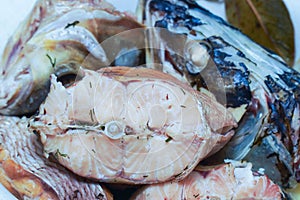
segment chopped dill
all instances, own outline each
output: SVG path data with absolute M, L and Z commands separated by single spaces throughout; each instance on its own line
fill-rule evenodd
M 48 54 L 45 55 L 48 57 L 48 58 L 50 62 L 52 67 L 54 68 L 56 64 L 56 58 L 52 59 L 50 55 Z
M 170 142 L 173 138 L 169 136 L 168 137 L 165 141 L 166 143 Z
M 180 88 L 184 95 L 186 94 L 183 88 Z
M 81 23 L 77 20 L 71 23 L 69 23 L 65 26 L 65 30 L 66 29 L 70 27 L 74 27 L 78 24 Z
M 64 154 L 59 151 L 59 149 L 57 149 L 54 155 L 57 159 L 59 157 L 57 156 L 65 157 L 69 159 L 71 158 L 67 155 L 69 154 Z
M 92 109 L 91 109 L 89 113 L 90 115 L 91 121 L 94 122 L 95 122 L 94 115 L 95 117 L 95 112 L 94 108 Z

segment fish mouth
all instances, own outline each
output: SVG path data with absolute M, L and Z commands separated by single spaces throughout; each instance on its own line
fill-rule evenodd
M 134 46 L 144 42 L 143 34 L 136 37 L 130 34 L 122 35 L 103 48 L 102 44 L 107 38 L 131 29 L 139 28 L 144 29 L 143 25 L 137 22 L 131 17 L 115 10 L 113 6 L 107 2 L 89 1 L 82 2 L 60 1 L 55 1 L 50 3 L 47 1 L 38 1 L 35 5 L 30 15 L 26 18 L 24 23 L 20 25 L 6 46 L 1 62 L 0 73 L 1 84 L 0 95 L 0 113 L 7 115 L 24 115 L 28 116 L 37 111 L 40 104 L 46 97 L 49 91 L 50 74 L 56 74 L 64 85 L 68 86 L 78 79 L 77 72 L 80 67 L 95 70 L 110 65 L 119 65 L 121 64 L 135 66 L 143 62 L 143 57 L 144 53 Z M 20 78 L 18 72 L 22 70 L 28 70 L 31 76 Z M 130 49 L 134 50 L 128 53 Z
M 33 85 L 29 80 L 31 79 L 30 73 L 26 72 L 21 73 L 17 75 L 15 79 L 11 80 L 11 79 L 10 75 L 5 75 L 7 74 L 3 73 L 4 74 L 0 79 L 0 86 L 1 84 L 0 93 L 0 113 L 5 115 L 13 113 L 14 115 L 14 110 L 19 109 L 18 102 L 21 100 L 27 97 L 28 93 L 29 90 L 30 92 Z

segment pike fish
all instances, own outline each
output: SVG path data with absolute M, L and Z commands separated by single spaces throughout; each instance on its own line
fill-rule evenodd
M 194 1 L 188 0 L 145 0 L 140 2 L 140 7 L 138 11 L 139 20 L 148 27 L 148 49 L 146 59 L 148 63 L 157 63 L 152 67 L 172 75 L 183 81 L 188 83 L 196 89 L 205 88 L 214 94 L 217 100 L 232 111 L 238 123 L 234 136 L 228 144 L 218 153 L 207 160 L 207 164 L 223 163 L 224 159 L 246 160 L 252 163 L 255 170 L 264 167 L 268 175 L 277 183 L 285 187 L 293 187 L 300 178 L 300 150 L 299 146 L 300 108 L 300 74 L 286 65 L 280 57 L 257 44 L 222 19 L 203 8 Z

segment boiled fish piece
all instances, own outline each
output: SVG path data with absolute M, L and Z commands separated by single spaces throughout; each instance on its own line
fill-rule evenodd
M 164 183 L 145 186 L 134 194 L 131 198 L 131 200 L 149 200 L 156 199 L 173 200 L 196 199 L 198 200 L 203 199 L 220 199 L 225 200 L 230 199 L 234 200 L 239 199 L 273 199 L 283 199 L 284 195 L 279 186 L 275 184 L 265 175 L 260 174 L 256 172 L 252 172 L 251 169 L 252 165 L 249 163 L 232 163 L 230 164 L 223 164 L 218 166 L 202 167 L 198 167 L 187 177 L 183 180 L 178 182 L 173 181 Z
M 87 70 L 82 71 L 83 76 L 71 86 L 66 88 L 52 76 L 50 93 L 40 108 L 39 113 L 30 123 L 30 129 L 39 134 L 45 151 L 45 156 L 54 155 L 61 164 L 80 176 L 96 179 L 105 182 L 113 182 L 137 184 L 156 183 L 174 179 L 180 180 L 188 175 L 198 163 L 211 152 L 220 149 L 233 135 L 232 129 L 236 124 L 234 119 L 230 112 L 213 98 L 205 93 L 201 93 L 171 76 L 161 72 L 145 68 L 109 67 L 96 72 Z
M 109 191 L 102 187 L 100 183 L 94 182 L 85 179 L 74 174 L 63 167 L 53 159 L 46 159 L 43 155 L 43 148 L 39 140 L 38 136 L 33 133 L 28 131 L 28 119 L 24 117 L 24 118 L 0 116 L 0 183 L 6 187 L 17 199 L 51 199 L 55 200 L 72 199 L 95 199 L 112 200 L 113 198 Z
M 155 62 L 154 69 L 158 69 L 174 76 L 182 81 L 187 82 L 197 89 L 206 88 L 216 96 L 217 100 L 233 112 L 238 123 L 235 135 L 227 145 L 206 163 L 211 164 L 223 163 L 224 159 L 245 160 L 253 163 L 254 169 L 265 168 L 268 175 L 277 183 L 285 187 L 293 187 L 300 178 L 299 134 L 300 126 L 300 74 L 286 65 L 280 57 L 260 46 L 219 17 L 198 5 L 196 1 L 182 0 L 165 0 L 161 1 L 155 0 L 140 1 L 139 20 L 147 26 L 149 31 L 149 51 L 147 51 L 147 63 Z
M 143 26 L 130 16 L 115 10 L 113 6 L 105 1 L 101 1 L 83 0 L 79 1 L 61 0 L 38 0 L 30 14 L 15 32 L 8 42 L 1 60 L 0 69 L 0 114 L 9 115 L 18 115 L 31 114 L 35 112 L 48 94 L 50 85 L 50 75 L 55 73 L 61 81 L 67 84 L 75 79 L 79 68 L 81 67 L 94 70 L 109 65 L 120 64 L 128 66 L 137 66 L 140 62 L 144 64 L 144 52 L 138 46 L 144 46 Z M 129 33 L 125 31 L 138 29 Z

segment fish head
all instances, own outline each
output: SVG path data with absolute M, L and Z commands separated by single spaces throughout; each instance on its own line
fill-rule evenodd
M 79 68 L 84 68 L 94 70 L 110 65 L 116 65 L 135 66 L 144 63 L 143 52 L 139 46 L 144 46 L 143 26 L 130 16 L 115 10 L 112 5 L 104 1 L 81 1 L 77 2 L 67 1 L 40 1 L 36 2 L 35 6 L 30 14 L 11 37 L 5 49 L 1 62 L 1 75 L 0 80 L 1 84 L 0 93 L 0 113 L 7 115 L 18 115 L 31 114 L 35 112 L 48 93 L 51 74 L 55 74 L 64 84 L 68 84 L 76 79 Z M 131 32 L 125 32 L 132 29 L 136 29 L 139 31 Z

